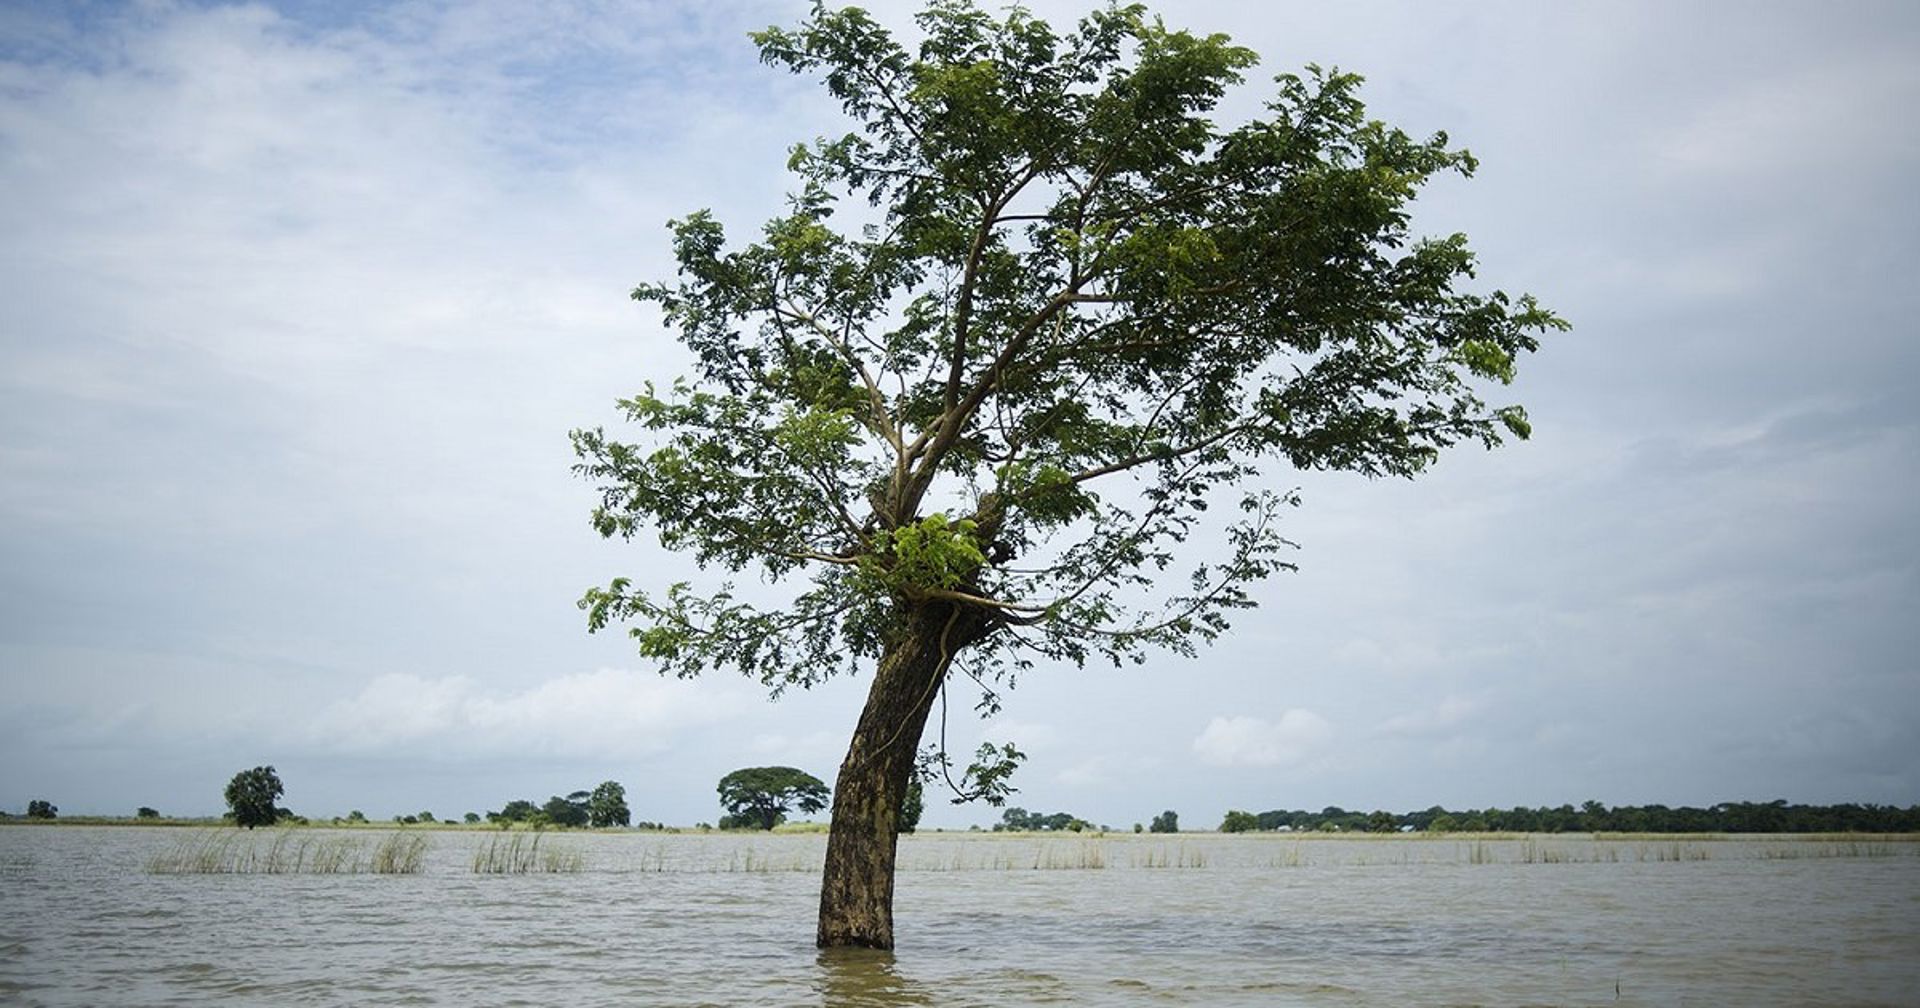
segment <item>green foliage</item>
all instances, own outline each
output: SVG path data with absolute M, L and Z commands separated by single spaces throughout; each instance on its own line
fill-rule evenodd
M 1178 814 L 1172 810 L 1166 810 L 1152 818 L 1149 828 L 1150 833 L 1179 833 Z
M 1391 831 L 1403 825 L 1430 832 L 1514 832 L 1537 833 L 1593 832 L 1724 833 L 1920 832 L 1920 806 L 1907 807 L 1851 804 L 1828 806 L 1793 805 L 1785 801 L 1720 803 L 1707 808 L 1655 805 L 1610 807 L 1591 799 L 1580 806 L 1495 808 L 1449 811 L 1439 806 L 1400 814 L 1382 811 L 1360 814 L 1333 805 L 1318 812 L 1274 810 L 1257 814 L 1254 829 L 1267 830 Z
M 770 830 L 781 822 L 791 807 L 812 815 L 828 806 L 829 790 L 825 784 L 811 775 L 792 767 L 772 766 L 739 769 L 724 776 L 717 787 L 721 805 L 731 813 L 720 821 L 720 828 L 754 828 Z
M 711 212 L 694 211 L 669 225 L 678 279 L 636 287 L 693 355 L 693 377 L 622 400 L 620 410 L 646 439 L 628 444 L 598 429 L 574 431 L 579 473 L 600 488 L 592 523 L 606 537 L 652 532 L 666 548 L 791 589 L 769 607 L 737 597 L 729 585 L 641 587 L 622 577 L 582 597 L 592 630 L 625 622 L 641 653 L 678 676 L 723 667 L 758 678 L 775 692 L 853 671 L 882 654 L 924 607 L 955 606 L 977 623 L 954 653 L 985 693 L 1040 659 L 1140 661 L 1155 647 L 1189 655 L 1253 603 L 1249 585 L 1291 565 L 1275 523 L 1295 499 L 1269 482 L 1278 470 L 1338 469 L 1374 476 L 1415 476 L 1449 445 L 1528 436 L 1525 411 L 1480 400 L 1514 379 L 1518 360 L 1563 322 L 1528 296 L 1464 290 L 1475 263 L 1463 235 L 1424 239 L 1411 232 L 1410 201 L 1436 175 L 1472 173 L 1476 162 L 1441 134 L 1419 140 L 1366 116 L 1358 76 L 1315 68 L 1280 76 L 1262 119 L 1227 128 L 1212 121 L 1217 104 L 1257 59 L 1222 36 L 1171 30 L 1136 6 L 1103 7 L 1063 32 L 1017 8 L 991 15 L 962 0 L 940 0 L 920 14 L 917 52 L 859 10 L 815 6 L 805 24 L 754 35 L 766 63 L 821 78 L 857 129 L 794 147 L 790 206 L 747 245 L 732 244 Z M 874 207 L 859 227 L 837 224 L 841 202 Z M 1211 524 L 1225 546 L 1209 557 L 1195 547 Z
M 575 791 L 566 796 L 553 796 L 540 808 L 546 821 L 551 824 L 566 827 L 585 827 L 591 823 L 591 815 L 588 805 L 590 793 L 585 791 Z
M 630 812 L 627 805 L 623 786 L 617 782 L 609 780 L 597 786 L 588 798 L 586 804 L 590 825 L 597 828 L 628 825 L 630 821 Z
M 365 814 L 361 811 L 356 809 L 349 812 L 346 817 L 346 821 L 350 823 L 365 823 L 367 820 Z
M 1091 824 L 1069 813 L 1059 812 L 1050 814 L 1032 813 L 1017 807 L 1009 807 L 1003 811 L 1001 821 L 993 826 L 993 831 L 1071 831 L 1078 832 L 1086 829 Z
M 136 818 L 141 819 L 156 819 L 160 818 L 160 814 L 156 808 L 142 806 L 137 809 Z
M 237 773 L 225 788 L 224 795 L 231 816 L 236 825 L 250 829 L 274 824 L 286 811 L 276 806 L 276 802 L 284 793 L 284 788 L 273 767 L 269 765 L 257 767 Z
M 1258 828 L 1258 821 L 1256 816 L 1248 812 L 1236 810 L 1230 810 L 1225 815 L 1218 831 L 1225 833 L 1234 833 L 1250 831 Z
M 507 802 L 500 810 L 487 813 L 486 819 L 490 822 L 508 824 L 531 821 L 542 812 L 540 808 L 528 800 L 518 799 Z
M 57 806 L 44 799 L 29 800 L 26 811 L 26 818 L 37 819 L 51 820 L 57 818 L 58 811 Z
M 897 823 L 898 833 L 914 833 L 924 812 L 924 785 L 917 775 L 910 783 L 906 794 L 903 799 Z
M 463 817 L 463 821 L 467 824 L 475 824 L 481 822 L 481 817 L 479 813 L 473 812 L 466 812 Z

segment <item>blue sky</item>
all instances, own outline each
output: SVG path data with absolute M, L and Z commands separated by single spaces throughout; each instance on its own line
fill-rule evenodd
M 296 811 L 455 814 L 622 780 L 637 817 L 685 824 L 717 817 L 713 783 L 738 766 L 790 762 L 830 780 L 865 686 L 857 679 L 770 703 L 751 681 L 660 679 L 614 634 L 588 636 L 573 600 L 610 576 L 697 577 L 684 559 L 593 535 L 591 488 L 570 477 L 569 428 L 614 423 L 614 399 L 685 370 L 685 355 L 629 289 L 671 275 L 664 221 L 703 206 L 744 235 L 780 207 L 789 144 L 843 127 L 820 87 L 759 65 L 745 32 L 805 15 L 801 2 L 214 5 L 13 3 L 0 11 L 0 513 L 0 809 L 46 797 L 67 812 L 212 814 L 236 769 L 274 763 Z M 1436 184 L 1418 207 L 1422 231 L 1471 234 L 1488 284 L 1535 293 L 1577 325 L 1524 364 L 1514 392 L 1536 422 L 1531 443 L 1452 455 L 1416 483 L 1282 474 L 1306 499 L 1289 521 L 1302 570 L 1267 583 L 1234 634 L 1193 661 L 1167 656 L 1138 669 L 1037 669 L 983 725 L 957 695 L 948 741 L 1013 740 L 1030 754 L 1014 803 L 1124 825 L 1172 807 L 1196 827 L 1230 809 L 1766 800 L 1920 803 L 1920 541 L 1913 524 L 1920 456 L 1913 267 L 1920 242 L 1919 17 L 1905 4 L 1181 4 L 1170 23 L 1231 34 L 1265 60 L 1221 118 L 1254 114 L 1266 76 L 1315 62 L 1364 73 L 1371 110 L 1416 135 L 1443 128 L 1483 160 L 1476 179 Z M 992 822 L 993 809 L 937 805 L 930 825 Z M 1062 24 L 1082 9 L 1049 1 L 1032 9 Z M 886 2 L 875 15 L 904 26 L 910 6 Z

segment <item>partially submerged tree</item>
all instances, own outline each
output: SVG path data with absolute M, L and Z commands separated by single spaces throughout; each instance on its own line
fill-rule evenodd
M 770 830 L 780 823 L 792 807 L 809 814 L 827 808 L 830 789 L 818 778 L 792 767 L 774 766 L 739 769 L 724 776 L 716 786 L 721 804 L 731 814 L 721 822 L 722 828 L 745 827 Z M 891 811 L 890 820 L 899 812 L 897 806 Z
M 697 211 L 671 225 L 680 279 L 638 287 L 693 354 L 695 377 L 620 402 L 650 441 L 636 446 L 594 430 L 574 432 L 581 473 L 602 488 L 593 522 L 606 537 L 655 530 L 663 546 L 791 590 L 737 594 L 730 584 L 639 586 L 622 577 L 582 598 L 592 630 L 626 621 L 641 653 L 677 676 L 733 668 L 779 691 L 871 667 L 874 679 L 838 776 L 817 933 L 818 944 L 890 947 L 898 817 L 930 712 L 956 670 L 980 686 L 982 709 L 997 710 L 997 691 L 1037 661 L 1139 661 L 1156 648 L 1186 655 L 1227 629 L 1230 613 L 1253 605 L 1250 584 L 1289 565 L 1275 521 L 1294 496 L 1269 480 L 1275 471 L 1336 469 L 1376 476 L 1414 476 L 1448 446 L 1528 434 L 1519 406 L 1487 407 L 1477 389 L 1512 380 L 1516 359 L 1561 322 L 1529 298 L 1458 291 L 1474 263 L 1463 236 L 1415 240 L 1407 204 L 1435 173 L 1471 173 L 1475 161 L 1440 135 L 1421 141 L 1365 117 L 1356 76 L 1317 69 L 1281 76 L 1263 119 L 1223 130 L 1207 116 L 1256 56 L 1224 38 L 1169 30 L 1135 6 L 1103 8 L 1062 34 L 1016 8 L 996 19 L 963 0 L 935 0 L 921 16 L 917 56 L 861 11 L 815 8 L 806 24 L 755 35 L 765 62 L 822 76 L 859 131 L 794 148 L 792 205 L 753 244 L 731 249 L 712 214 Z M 856 224 L 835 228 L 834 211 L 851 196 Z M 1007 761 L 985 760 L 974 769 L 1003 775 Z
M 286 811 L 277 807 L 276 802 L 285 792 L 274 768 L 269 765 L 257 767 L 237 773 L 225 788 L 224 796 L 236 825 L 248 828 L 273 825 Z

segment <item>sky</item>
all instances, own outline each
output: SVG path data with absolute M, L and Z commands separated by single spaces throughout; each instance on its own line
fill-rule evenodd
M 594 488 L 573 476 L 569 429 L 616 424 L 615 399 L 689 370 L 689 358 L 632 287 L 673 275 L 665 222 L 704 206 L 742 235 L 781 209 L 790 144 L 848 128 L 818 82 L 761 65 L 745 33 L 805 17 L 800 0 L 330 4 L 28 2 L 0 6 L 0 811 L 46 798 L 67 814 L 215 815 L 235 771 L 271 763 L 302 815 L 460 814 L 622 781 L 635 818 L 684 825 L 717 819 L 716 780 L 742 765 L 793 764 L 831 782 L 869 680 L 855 677 L 772 701 L 752 680 L 661 678 L 618 632 L 589 635 L 575 600 L 617 575 L 651 583 L 715 577 L 648 542 L 602 541 L 588 525 Z M 1305 501 L 1286 521 L 1300 569 L 1257 586 L 1259 606 L 1199 657 L 1157 656 L 1141 667 L 1036 668 L 987 722 L 956 692 L 944 729 L 952 752 L 1009 740 L 1028 753 L 1011 804 L 1127 828 L 1169 808 L 1195 829 L 1229 810 L 1765 801 L 1920 803 L 1920 341 L 1920 195 L 1920 8 L 1907 3 L 1219 3 L 1161 5 L 1170 25 L 1229 34 L 1264 57 L 1218 118 L 1256 116 L 1274 75 L 1314 63 L 1362 73 L 1370 112 L 1418 136 L 1442 129 L 1482 161 L 1474 179 L 1437 181 L 1416 205 L 1416 231 L 1470 234 L 1485 288 L 1532 292 L 1575 325 L 1525 361 L 1509 394 L 1530 411 L 1534 439 L 1495 450 L 1457 449 L 1415 481 L 1277 472 Z M 926 826 L 990 824 L 998 810 L 934 800 Z M 1086 8 L 1047 0 L 1030 9 L 1063 27 Z M 904 30 L 911 4 L 868 5 Z

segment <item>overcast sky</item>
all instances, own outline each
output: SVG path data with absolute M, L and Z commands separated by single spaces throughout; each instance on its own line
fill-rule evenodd
M 686 824 L 718 818 L 714 782 L 737 766 L 792 763 L 831 781 L 867 679 L 769 701 L 749 680 L 662 680 L 618 633 L 589 636 L 574 600 L 617 574 L 660 583 L 696 572 L 653 546 L 601 541 L 587 524 L 593 489 L 570 476 L 569 428 L 615 423 L 614 399 L 687 370 L 687 357 L 630 288 L 672 275 L 664 222 L 705 206 L 743 235 L 779 209 L 790 143 L 846 128 L 819 85 L 760 65 L 745 32 L 805 15 L 802 2 L 90 4 L 51 0 L 0 5 L 0 809 L 45 797 L 66 813 L 215 814 L 234 771 L 275 764 L 299 813 L 450 816 L 622 780 L 636 818 Z M 1030 754 L 1012 803 L 1125 827 L 1171 807 L 1189 828 L 1214 825 L 1224 810 L 1790 801 L 1920 803 L 1920 424 L 1916 265 L 1920 263 L 1920 8 L 1908 3 L 1191 3 L 1161 7 L 1173 25 L 1227 33 L 1265 58 L 1222 119 L 1256 113 L 1270 76 L 1313 62 L 1363 73 L 1371 111 L 1419 136 L 1443 128 L 1483 161 L 1476 179 L 1436 184 L 1418 207 L 1421 231 L 1471 235 L 1487 286 L 1534 293 L 1576 325 L 1525 362 L 1510 396 L 1530 409 L 1535 439 L 1491 453 L 1462 448 L 1415 483 L 1279 473 L 1306 501 L 1288 520 L 1301 569 L 1259 586 L 1261 606 L 1198 660 L 1162 656 L 1135 670 L 1039 668 L 982 724 L 957 693 L 946 733 L 954 750 L 1010 739 Z M 993 822 L 996 809 L 933 803 L 929 826 Z M 1085 8 L 1047 0 L 1032 9 L 1063 26 Z M 909 4 L 870 5 L 903 26 Z

